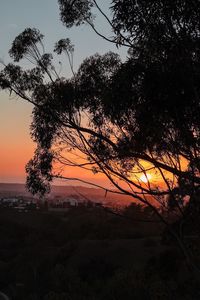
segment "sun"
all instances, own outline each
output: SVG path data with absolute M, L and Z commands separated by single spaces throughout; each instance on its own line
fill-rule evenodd
M 140 181 L 144 183 L 148 183 L 152 178 L 151 174 L 147 173 L 148 174 L 142 174 L 139 179 L 140 179 Z

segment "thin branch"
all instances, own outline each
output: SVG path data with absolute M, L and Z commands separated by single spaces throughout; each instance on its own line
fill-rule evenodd
M 108 38 L 99 32 L 92 23 L 88 20 L 85 21 L 89 24 L 96 34 L 105 40 L 116 45 L 116 46 L 120 44 L 118 43 L 113 40 L 109 38 Z M 130 48 L 130 45 L 124 43 L 120 43 L 121 46 L 124 46 Z
M 129 45 L 129 47 L 133 47 L 132 42 L 131 44 L 129 39 L 128 39 L 124 36 L 123 36 L 121 32 L 114 27 L 112 23 L 108 17 L 103 11 L 98 4 L 96 0 L 93 0 L 93 1 L 95 4 L 100 13 L 103 15 L 115 33 L 116 31 L 118 35 L 119 34 L 122 39 L 126 41 Z M 123 46 L 128 46 L 128 45 L 121 43 L 119 44 Z M 116 44 L 118 44 L 117 42 Z
M 70 177 L 66 177 L 61 175 L 54 175 L 51 177 L 58 179 L 64 179 L 70 181 L 77 181 L 85 184 L 90 185 L 103 190 L 110 193 L 124 195 L 124 193 L 121 193 L 121 192 L 109 189 L 97 184 L 93 183 L 89 181 L 84 180 L 77 178 Z

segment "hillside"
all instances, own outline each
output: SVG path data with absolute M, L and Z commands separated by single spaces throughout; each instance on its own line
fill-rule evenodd
M 105 195 L 105 191 L 101 190 L 101 189 L 85 187 L 81 186 L 54 186 L 53 184 L 52 188 L 51 193 L 47 195 L 47 199 L 51 200 L 55 198 L 61 198 L 63 199 L 72 196 L 77 198 L 81 200 L 88 200 L 98 202 L 105 202 L 120 205 L 126 205 L 133 201 L 134 200 L 130 197 L 117 194 L 107 193 L 106 198 Z M 24 184 L 2 183 L 0 183 L 0 197 L 14 197 L 19 196 L 28 197 L 32 197 L 32 196 L 27 190 Z

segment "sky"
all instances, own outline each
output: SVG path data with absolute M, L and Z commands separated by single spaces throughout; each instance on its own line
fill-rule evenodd
M 56 0 L 0 0 L 0 59 L 7 63 L 11 61 L 9 57 L 8 52 L 15 37 L 27 27 L 34 27 L 39 29 L 45 36 L 44 43 L 46 52 L 51 52 L 55 42 L 62 38 L 70 38 L 75 47 L 74 60 L 74 65 L 75 71 L 83 59 L 97 52 L 101 54 L 111 50 L 119 53 L 124 59 L 126 55 L 125 49 L 121 49 L 117 50 L 116 47 L 98 37 L 88 26 L 84 26 L 71 29 L 66 29 L 59 19 L 59 8 Z M 10 98 L 6 92 L 0 91 L 0 182 L 25 183 L 25 166 L 34 153 L 35 146 L 30 137 L 29 130 L 31 122 L 31 116 L 32 106 L 24 101 L 13 96 Z M 106 34 L 110 34 L 105 25 L 104 19 L 97 16 L 96 22 L 99 29 Z M 92 175 L 79 172 L 80 177 L 89 180 L 95 181 L 97 177 L 92 178 Z M 70 77 L 70 71 L 67 62 L 63 67 L 63 72 Z M 97 1 L 106 12 L 108 1 Z M 68 175 L 75 176 L 77 171 L 70 171 Z M 24 67 L 27 67 L 26 63 L 24 61 Z M 99 183 L 103 179 L 99 178 Z

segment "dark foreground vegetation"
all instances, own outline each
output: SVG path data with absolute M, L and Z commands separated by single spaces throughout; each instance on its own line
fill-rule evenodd
M 129 196 L 147 206 L 168 229 L 161 238 L 163 228 L 157 223 L 138 223 L 105 213 L 101 208 L 70 210 L 65 217 L 46 214 L 9 215 L 3 212 L 1 230 L 2 246 L 1 289 L 16 299 L 68 299 L 72 300 L 87 299 L 199 299 L 200 263 L 198 238 L 200 234 L 200 87 L 200 0 L 144 0 L 112 0 L 107 10 L 99 5 L 104 1 L 88 0 L 58 0 L 61 21 L 66 28 L 87 24 L 98 36 L 117 47 L 124 47 L 127 51 L 126 59 L 122 59 L 115 53 L 95 54 L 85 59 L 75 71 L 73 61 L 74 47 L 68 37 L 56 42 L 53 52 L 54 56 L 45 50 L 42 33 L 37 28 L 27 28 L 15 38 L 9 51 L 11 63 L 2 63 L 4 68 L 0 73 L 0 88 L 28 102 L 33 105 L 31 135 L 37 146 L 33 157 L 26 166 L 28 190 L 40 197 L 50 191 L 50 183 L 55 179 L 74 180 L 78 178 L 66 177 L 56 169 L 65 170 L 69 166 L 83 169 L 102 176 L 112 185 L 110 190 L 101 185 L 106 197 L 107 193 Z M 61 74 L 53 57 L 63 54 L 67 57 L 72 77 Z M 109 35 L 100 31 L 96 12 L 104 19 Z M 169 220 L 168 214 L 178 212 L 179 220 Z M 24 68 L 23 59 L 33 64 L 29 69 Z M 145 181 L 141 181 L 141 174 Z
M 182 234 L 182 227 L 193 227 L 189 234 L 194 238 L 200 235 L 200 224 L 199 220 L 200 204 L 200 108 L 200 0 L 157 0 L 153 1 L 141 0 L 115 0 L 107 1 L 85 0 L 58 0 L 61 21 L 67 29 L 79 26 L 87 25 L 100 37 L 118 48 L 123 47 L 126 53 L 126 58 L 122 58 L 116 53 L 95 54 L 84 59 L 78 68 L 74 70 L 74 45 L 67 36 L 55 42 L 53 49 L 46 49 L 42 33 L 37 28 L 25 28 L 14 40 L 9 51 L 10 62 L 2 62 L 2 69 L 0 73 L 0 89 L 7 91 L 11 95 L 20 98 L 33 105 L 30 133 L 33 140 L 37 145 L 33 156 L 26 166 L 27 178 L 26 185 L 30 192 L 39 198 L 50 191 L 51 183 L 56 179 L 67 181 L 80 181 L 85 184 L 82 178 L 66 177 L 64 171 L 71 167 L 77 168 L 77 177 L 80 169 L 90 171 L 92 175 L 98 174 L 109 182 L 109 187 L 94 185 L 104 191 L 106 197 L 110 193 L 127 196 L 149 207 L 157 216 L 164 226 L 167 226 L 179 247 L 196 280 L 200 281 L 200 261 L 193 247 L 188 247 L 187 232 Z M 173 211 L 179 211 L 178 225 L 171 226 L 167 214 Z M 109 298 L 109 295 L 100 295 L 107 290 L 107 283 L 101 283 L 101 290 L 93 294 Z M 100 28 L 98 14 L 104 21 L 106 36 Z M 66 57 L 71 76 L 62 67 Z M 164 264 L 176 266 L 172 258 Z M 154 268 L 147 281 L 153 278 L 152 274 L 158 274 Z M 149 292 L 148 285 L 145 281 L 143 290 Z M 103 227 L 104 240 L 109 232 Z M 175 292 L 178 288 L 174 286 L 173 298 L 178 298 Z M 90 291 L 96 285 L 88 282 Z M 89 233 L 93 224 L 84 229 Z M 163 216 L 160 209 L 165 209 L 167 213 Z M 172 291 L 168 284 L 165 291 Z M 185 298 L 188 293 L 182 288 Z M 143 277 L 147 270 L 141 270 Z M 58 67 L 57 58 L 62 63 Z M 121 285 L 117 284 L 117 288 L 121 290 Z M 81 287 L 81 296 L 85 295 Z M 100 3 L 107 3 L 107 8 Z M 117 291 L 115 298 L 121 294 Z M 62 290 L 68 285 L 63 284 Z M 26 69 L 24 59 L 28 64 Z M 67 233 L 62 229 L 62 235 Z M 130 280 L 126 283 L 131 285 Z M 180 229 L 178 233 L 176 227 Z
M 100 207 L 96 208 L 81 207 L 72 209 L 64 214 L 54 214 L 46 212 L 37 212 L 19 213 L 15 211 L 5 209 L 0 211 L 0 290 L 7 294 L 11 299 L 22 300 L 34 300 L 38 299 L 45 300 L 69 300 L 98 299 L 118 300 L 139 299 L 199 299 L 199 291 L 198 286 L 191 278 L 182 255 L 174 243 L 163 244 L 162 239 L 163 226 L 158 223 L 142 223 L 131 221 L 131 219 L 121 218 L 107 212 Z M 123 213 L 127 216 L 144 218 L 149 214 L 133 204 Z

